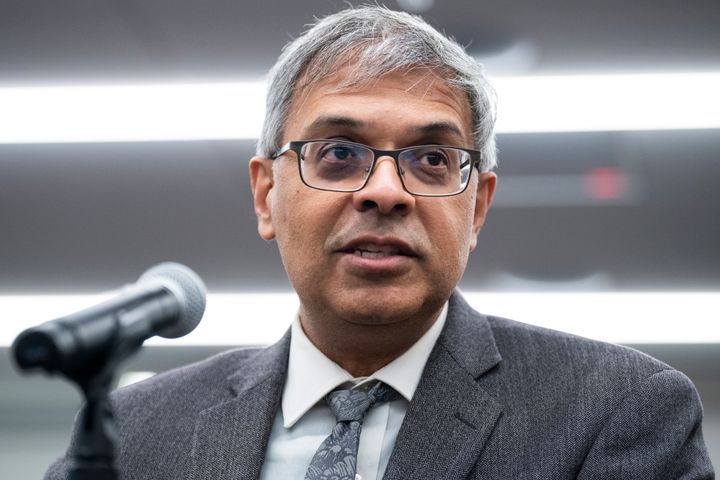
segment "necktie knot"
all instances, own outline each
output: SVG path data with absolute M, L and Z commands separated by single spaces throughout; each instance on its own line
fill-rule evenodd
M 386 384 L 378 381 L 373 387 L 366 391 L 356 389 L 352 390 L 335 390 L 326 395 L 325 400 L 335 415 L 338 422 L 355 421 L 361 422 L 368 410 L 377 403 L 379 403 L 391 400 L 395 393 L 393 389 Z

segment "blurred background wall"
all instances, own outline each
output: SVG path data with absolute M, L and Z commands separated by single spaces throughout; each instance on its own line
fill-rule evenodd
M 49 462 L 63 452 L 80 396 L 67 384 L 38 376 L 21 378 L 13 368 L 8 347 L 19 330 L 93 303 L 94 295 L 134 281 L 146 268 L 165 259 L 186 263 L 205 279 L 212 297 L 201 329 L 177 343 L 154 342 L 124 368 L 128 371 L 161 371 L 233 346 L 272 342 L 288 325 L 295 305 L 275 247 L 257 238 L 246 169 L 262 113 L 262 79 L 284 45 L 315 18 L 354 2 L 328 0 L 247 2 L 240 0 L 0 0 L 0 478 L 39 478 Z M 720 4 L 713 0 L 677 0 L 577 2 L 569 0 L 530 1 L 388 0 L 388 7 L 419 13 L 467 47 L 483 63 L 498 89 L 500 118 L 498 196 L 461 285 L 477 309 L 634 346 L 685 371 L 697 385 L 705 405 L 705 435 L 716 469 L 720 462 L 720 294 L 720 98 Z M 551 92 L 541 79 L 548 77 L 563 90 Z M 171 86 L 191 86 L 175 93 Z

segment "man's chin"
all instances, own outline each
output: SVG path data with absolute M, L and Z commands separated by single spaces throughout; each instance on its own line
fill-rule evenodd
M 401 289 L 369 289 L 366 291 L 354 292 L 346 298 L 337 298 L 336 308 L 347 322 L 359 325 L 376 326 L 396 324 L 428 315 L 427 296 L 414 292 Z

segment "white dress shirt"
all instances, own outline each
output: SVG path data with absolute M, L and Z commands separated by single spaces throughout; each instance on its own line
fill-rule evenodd
M 283 392 L 281 408 L 277 413 L 272 429 L 260 478 L 262 480 L 293 479 L 303 479 L 316 450 L 331 432 L 336 422 L 334 415 L 324 400 L 325 395 L 342 385 L 358 386 L 371 381 L 379 380 L 391 386 L 400 394 L 398 399 L 374 407 L 368 411 L 362 425 L 359 445 L 356 480 L 377 480 L 383 477 L 407 408 L 414 395 L 425 365 L 446 320 L 447 302 L 432 327 L 406 352 L 368 377 L 355 377 L 328 358 L 309 341 L 296 317 L 291 327 L 288 373 Z

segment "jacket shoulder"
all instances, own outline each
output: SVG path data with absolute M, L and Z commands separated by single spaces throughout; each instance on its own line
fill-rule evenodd
M 566 414 L 585 416 L 592 410 L 594 418 L 607 418 L 625 399 L 639 394 L 649 385 L 655 385 L 658 375 L 669 374 L 681 380 L 685 390 L 697 396 L 692 382 L 683 374 L 665 363 L 635 349 L 491 316 L 486 318 L 491 327 L 497 347 L 502 359 L 494 371 L 482 379 L 483 383 L 500 398 L 513 411 L 525 409 L 527 405 L 534 405 L 535 410 L 555 411 L 561 404 Z M 669 394 L 658 388 L 653 390 L 653 395 L 663 396 Z
M 200 361 L 163 372 L 143 381 L 116 390 L 112 395 L 113 407 L 122 409 L 131 404 L 140 403 L 147 407 L 156 399 L 160 399 L 165 403 L 175 400 L 190 399 L 195 402 L 195 397 L 212 399 L 227 388 L 225 379 L 239 370 L 239 366 L 259 352 L 259 348 L 240 348 L 220 353 Z
M 629 347 L 591 339 L 494 316 L 486 316 L 487 320 L 490 325 L 498 347 L 505 361 L 517 364 L 519 359 L 535 368 L 550 368 L 554 370 L 597 369 L 602 368 L 607 373 L 617 370 L 627 374 L 634 372 L 638 375 L 650 375 L 659 371 L 672 369 L 672 367 L 644 353 Z
M 533 463 L 544 478 L 714 478 L 702 437 L 702 404 L 694 386 L 687 376 L 663 362 L 632 348 L 590 339 L 497 317 L 475 314 L 474 321 L 488 324 L 501 359 L 495 368 L 478 379 L 479 384 L 503 406 L 503 413 L 493 437 L 486 448 L 494 454 L 502 468 L 488 466 L 489 470 L 506 473 L 508 468 L 519 468 L 509 476 L 520 478 L 521 471 L 530 465 L 515 466 L 518 455 L 532 450 L 536 458 L 554 458 L 558 463 Z

